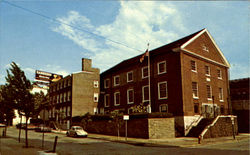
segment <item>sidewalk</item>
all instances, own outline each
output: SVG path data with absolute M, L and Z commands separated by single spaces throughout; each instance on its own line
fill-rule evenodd
M 241 134 L 237 135 L 235 140 L 234 141 L 233 137 L 221 137 L 217 138 L 203 139 L 201 142 L 201 144 L 198 144 L 198 138 L 186 137 L 171 138 L 165 139 L 151 139 L 131 138 L 127 138 L 127 140 L 126 141 L 125 137 L 121 137 L 105 135 L 97 134 L 89 134 L 88 137 L 90 138 L 99 139 L 116 142 L 125 143 L 135 145 L 146 146 L 165 147 L 163 146 L 182 147 L 191 147 L 205 145 L 223 143 L 237 142 L 244 139 L 248 139 L 250 138 L 250 134 Z
M 128 137 L 126 141 L 126 138 L 124 137 L 120 137 L 108 135 L 97 134 L 89 133 L 88 136 L 88 138 L 98 139 L 110 141 L 114 142 L 125 143 L 140 146 L 146 146 L 165 147 L 167 146 L 172 147 L 192 147 L 206 145 L 224 143 L 237 142 L 241 140 L 250 139 L 250 134 L 244 133 L 235 136 L 235 138 L 234 140 L 232 136 L 228 137 L 221 137 L 215 138 L 203 139 L 199 145 L 198 140 L 198 138 L 190 137 L 182 137 L 163 139 L 148 139 L 136 138 L 132 138 Z M 60 134 L 66 134 L 66 131 L 63 130 L 59 131 L 55 130 L 52 130 L 52 132 Z

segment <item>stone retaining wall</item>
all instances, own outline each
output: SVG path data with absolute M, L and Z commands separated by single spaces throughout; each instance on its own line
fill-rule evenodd
M 157 139 L 164 138 L 174 138 L 175 136 L 175 129 L 174 118 L 143 118 L 139 119 L 132 119 L 127 122 L 128 136 L 128 137 L 141 138 Z M 86 129 L 89 133 L 93 133 L 111 135 L 117 136 L 118 135 L 117 130 L 117 126 L 112 122 L 107 120 L 103 120 L 101 121 L 92 121 L 88 122 Z M 125 136 L 125 121 L 121 126 L 119 130 L 120 132 L 120 136 Z

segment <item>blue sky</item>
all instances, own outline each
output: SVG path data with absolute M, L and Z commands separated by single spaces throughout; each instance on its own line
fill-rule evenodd
M 245 1 L 212 1 L 214 2 L 204 1 L 198 2 L 192 1 L 178 2 L 170 1 L 92 1 L 85 0 L 83 1 L 40 0 L 6 1 L 0 0 L 0 85 L 5 83 L 6 70 L 12 61 L 16 62 L 23 69 L 30 80 L 34 80 L 35 70 L 41 70 L 61 74 L 65 76 L 73 72 L 77 72 L 81 70 L 81 58 L 85 57 L 92 59 L 94 67 L 98 67 L 103 71 L 124 60 L 144 52 L 149 41 L 151 50 L 205 28 L 209 31 L 219 47 L 231 65 L 230 72 L 231 79 L 249 77 L 249 2 Z M 25 8 L 34 12 L 25 11 Z M 49 18 L 41 17 L 45 16 Z

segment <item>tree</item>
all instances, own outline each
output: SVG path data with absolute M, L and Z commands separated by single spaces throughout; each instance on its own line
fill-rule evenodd
M 110 113 L 111 115 L 112 121 L 116 127 L 117 129 L 117 135 L 119 138 L 120 134 L 120 128 L 124 122 L 122 118 L 122 115 L 124 114 L 120 113 L 119 114 L 119 110 L 115 110 Z
M 4 85 L 0 87 L 0 121 L 5 122 L 6 126 L 5 127 L 5 131 L 3 136 L 6 136 L 7 130 L 7 126 L 10 125 L 11 120 L 15 117 L 14 114 L 14 110 L 15 106 L 13 101 L 9 93 L 8 92 L 8 87 L 5 85 Z
M 44 92 L 40 91 L 39 93 L 37 92 L 33 94 L 34 102 L 34 108 L 33 117 L 37 118 L 39 114 L 42 111 L 40 110 L 45 110 L 47 109 L 48 111 L 49 107 L 49 98 L 48 94 L 46 95 L 45 96 Z
M 16 105 L 17 109 L 18 109 L 19 113 L 24 113 L 24 116 L 26 117 L 26 121 L 25 140 L 25 146 L 28 147 L 28 132 L 27 130 L 28 120 L 32 115 L 32 114 L 34 111 L 34 99 L 30 91 L 32 88 L 31 82 L 26 78 L 24 71 L 21 70 L 18 65 L 14 62 L 11 63 L 11 69 L 10 67 L 7 71 L 6 84 L 8 88 L 8 92 Z

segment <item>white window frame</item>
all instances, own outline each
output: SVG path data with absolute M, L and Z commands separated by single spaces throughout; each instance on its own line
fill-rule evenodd
M 221 69 L 217 69 L 217 75 L 218 79 L 222 79 L 222 73 Z M 220 74 L 220 76 L 218 76 L 218 75 L 218 70 Z
M 206 85 L 207 96 L 207 100 L 210 100 L 211 102 L 212 98 L 212 89 L 211 85 Z M 210 88 L 210 90 L 211 98 L 208 97 L 208 93 L 207 86 L 211 87 Z
M 114 106 L 119 106 L 120 104 L 120 92 L 115 92 L 114 95 Z M 119 94 L 119 104 L 116 103 L 116 94 Z
M 68 101 L 67 100 L 67 94 L 68 93 L 64 92 L 64 102 Z
M 134 103 L 134 89 L 128 89 L 127 92 L 127 104 L 133 104 Z M 133 97 L 133 101 L 131 102 L 129 102 L 129 91 L 132 91 L 133 93 L 132 92 Z
M 211 74 L 210 66 L 206 65 L 205 64 L 205 74 L 206 76 L 210 76 Z M 206 67 L 208 67 L 208 75 L 207 72 L 207 68 Z
M 104 88 L 109 88 L 110 84 L 110 79 L 105 79 L 104 82 Z M 108 80 L 108 85 L 106 85 L 106 84 Z
M 223 90 L 224 89 L 220 87 L 219 90 L 219 100 L 220 102 L 224 102 Z
M 71 101 L 71 91 L 68 91 L 67 101 Z
M 120 85 L 120 77 L 121 76 L 117 75 L 115 76 L 114 77 L 114 86 L 116 86 Z M 117 85 L 116 82 L 116 78 L 119 78 L 119 83 Z
M 166 69 L 167 71 L 166 66 L 167 68 L 166 64 L 166 61 L 160 61 L 162 62 L 158 62 L 157 65 L 158 75 L 163 74 L 167 72 Z M 159 68 L 160 64 L 164 64 L 164 71 L 162 72 L 160 72 L 160 66 Z
M 106 97 L 108 97 L 109 102 L 110 100 L 110 95 L 109 94 L 105 94 L 104 97 L 104 107 L 109 107 L 110 105 L 110 101 L 107 105 L 107 102 Z
M 162 109 L 161 107 L 166 106 L 166 113 L 168 113 L 168 104 L 161 104 L 159 107 L 159 111 L 162 112 L 161 108 Z
M 93 80 L 94 88 L 98 88 L 99 86 L 99 81 L 95 80 L 94 82 Z
M 198 86 L 198 82 L 192 82 L 192 94 L 194 99 L 199 99 Z M 196 88 L 197 92 L 197 96 L 195 96 L 195 94 L 193 92 L 193 83 L 196 83 L 196 86 L 197 90 Z
M 148 99 L 149 100 L 145 100 L 144 93 L 144 88 L 147 87 L 148 87 L 148 89 L 150 92 L 149 87 L 149 85 L 146 85 L 142 87 L 142 102 L 146 102 L 150 100 Z M 148 91 L 148 95 L 149 93 Z M 150 98 L 150 97 L 149 96 L 149 98 Z
M 94 96 L 93 100 L 94 102 L 98 102 L 99 98 L 99 94 L 98 93 L 94 93 L 93 98 Z M 96 98 L 96 99 L 95 100 L 95 98 Z
M 192 72 L 196 72 L 197 74 L 197 65 L 196 61 L 192 60 L 190 62 L 191 70 Z M 192 62 L 194 62 L 195 66 L 195 70 L 192 69 Z
M 132 82 L 133 80 L 133 71 L 132 71 L 128 72 L 127 73 L 127 82 Z M 131 72 L 132 76 L 132 80 L 129 80 L 129 75 Z
M 159 100 L 163 99 L 167 99 L 168 97 L 168 92 L 167 81 L 161 81 L 163 82 L 158 82 L 158 98 Z M 160 85 L 165 83 L 166 85 L 166 96 L 164 97 L 160 97 Z
M 146 67 L 142 67 L 142 79 L 148 78 L 149 74 L 149 71 L 148 66 L 144 66 Z M 146 69 L 147 67 L 148 72 L 148 76 L 144 76 L 144 69 Z

